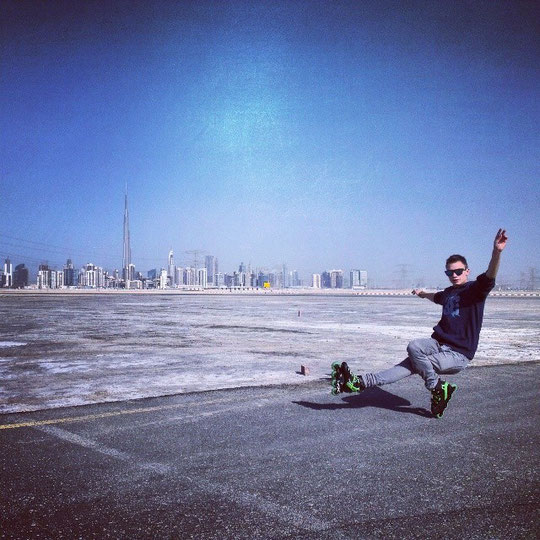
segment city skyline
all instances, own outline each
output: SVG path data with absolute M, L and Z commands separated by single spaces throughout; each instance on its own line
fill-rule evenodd
M 128 271 L 110 270 L 88 262 L 77 268 L 69 258 L 64 265 L 53 265 L 51 268 L 47 262 L 41 262 L 35 275 L 24 263 L 18 263 L 13 271 L 13 262 L 7 257 L 0 271 L 0 288 L 19 288 L 23 287 L 54 288 L 74 287 L 91 288 L 178 288 L 195 286 L 205 288 L 259 288 L 267 286 L 278 288 L 361 288 L 404 289 L 422 287 L 429 289 L 444 289 L 448 283 L 430 284 L 413 280 L 403 267 L 400 276 L 390 285 L 377 283 L 376 278 L 368 277 L 368 271 L 356 268 L 345 271 L 341 269 L 329 269 L 313 273 L 306 278 L 296 270 L 289 270 L 284 262 L 280 268 L 272 268 L 240 264 L 238 270 L 218 271 L 218 261 L 214 255 L 206 255 L 204 263 L 182 266 L 174 265 L 174 250 L 169 250 L 166 267 L 155 268 L 142 272 L 136 269 L 134 264 L 128 265 Z M 498 281 L 497 288 L 501 290 L 510 289 L 538 290 L 538 269 L 530 267 L 527 273 L 521 273 L 520 283 L 509 283 Z M 126 284 L 126 275 L 130 276 Z M 94 273 L 90 278 L 88 272 Z
M 285 262 L 280 265 L 264 266 L 240 263 L 238 269 L 219 273 L 220 278 L 212 279 L 218 267 L 218 258 L 201 250 L 188 250 L 183 253 L 192 257 L 189 261 L 183 259 L 184 263 L 180 267 L 174 263 L 174 249 L 169 249 L 166 265 L 140 271 L 131 261 L 131 245 L 129 225 L 128 193 L 126 183 L 124 199 L 122 250 L 122 263 L 121 270 L 104 268 L 91 262 L 81 263 L 77 284 L 73 280 L 77 272 L 70 257 L 59 271 L 60 264 L 53 264 L 50 268 L 48 261 L 41 261 L 35 276 L 35 280 L 38 288 L 49 288 L 53 282 L 52 288 L 60 288 L 64 286 L 88 286 L 88 278 L 92 284 L 91 287 L 117 287 L 128 288 L 136 282 L 141 285 L 148 279 L 153 280 L 158 288 L 174 288 L 178 286 L 185 286 L 222 287 L 263 287 L 257 281 L 257 277 L 261 275 L 273 276 L 269 280 L 273 287 L 283 288 L 298 286 L 317 288 L 364 288 L 375 287 L 402 289 L 411 287 L 444 288 L 443 279 L 436 283 L 426 283 L 423 277 L 415 279 L 410 275 L 410 265 L 406 264 L 397 265 L 398 274 L 391 283 L 379 283 L 371 276 L 368 282 L 367 270 L 350 269 L 348 281 L 344 276 L 348 272 L 341 269 L 325 269 L 310 273 L 312 282 L 299 276 L 297 268 L 289 273 Z M 499 281 L 498 286 L 504 288 L 521 288 L 536 289 L 538 281 L 538 270 L 531 266 L 526 273 L 522 271 L 519 284 Z M 5 260 L 0 287 L 13 287 L 13 270 L 11 261 L 8 256 Z M 26 273 L 28 284 L 32 286 L 34 276 L 24 263 L 21 265 Z M 100 277 L 85 277 L 86 270 L 98 273 Z M 199 270 L 205 270 L 206 274 L 203 278 L 199 278 Z M 243 282 L 237 280 L 238 275 L 243 275 Z M 276 280 L 275 276 L 283 273 L 283 277 Z M 47 278 L 43 278 L 42 271 L 46 272 Z M 184 276 L 180 278 L 178 272 L 183 272 Z M 341 273 L 340 277 L 336 279 L 336 273 Z M 55 274 L 51 275 L 58 272 L 58 282 Z M 105 284 L 108 279 L 113 282 Z M 204 256 L 204 264 L 200 258 Z M 66 269 L 70 274 L 66 277 Z M 293 273 L 297 276 L 292 278 Z
M 146 282 L 157 288 L 171 288 L 188 286 L 217 287 L 229 287 L 262 288 L 267 281 L 268 286 L 280 288 L 308 287 L 319 288 L 368 288 L 367 270 L 350 269 L 350 279 L 344 278 L 346 272 L 340 269 L 325 270 L 311 275 L 308 279 L 303 279 L 297 269 L 289 270 L 285 263 L 279 268 L 268 269 L 264 267 L 239 264 L 238 270 L 218 271 L 217 258 L 211 255 L 205 257 L 205 263 L 183 266 L 174 265 L 174 251 L 170 250 L 167 267 L 155 268 L 142 272 L 131 263 L 120 272 L 117 268 L 112 271 L 90 262 L 80 265 L 76 267 L 70 258 L 62 265 L 50 265 L 46 262 L 40 263 L 36 272 L 32 273 L 25 263 L 17 265 L 14 275 L 12 262 L 9 258 L 5 259 L 3 271 L 0 267 L 0 288 L 20 288 L 24 287 L 51 288 L 77 287 L 82 288 L 147 288 Z M 24 272 L 25 277 L 23 282 L 14 278 L 18 271 Z M 88 272 L 94 272 L 93 277 L 88 277 Z
M 138 269 L 131 261 L 131 244 L 129 226 L 127 184 L 125 190 L 122 247 L 122 259 L 121 272 L 117 267 L 105 268 L 88 261 L 78 265 L 82 274 L 86 267 L 91 267 L 118 281 L 122 280 L 125 287 L 126 275 L 131 282 L 149 278 L 153 272 L 155 280 L 159 280 L 159 273 L 164 273 L 167 288 L 179 285 L 176 279 L 176 270 L 196 271 L 205 268 L 210 279 L 213 273 L 209 268 L 209 264 L 217 266 L 218 258 L 201 250 L 189 250 L 182 252 L 191 259 L 184 258 L 181 266 L 174 264 L 174 249 L 170 249 L 167 256 L 167 263 L 154 268 Z M 423 278 L 412 278 L 409 264 L 396 265 L 398 275 L 390 282 L 377 282 L 377 278 L 370 277 L 368 283 L 367 270 L 355 268 L 335 270 L 341 265 L 334 265 L 333 269 L 329 268 L 302 272 L 300 279 L 297 268 L 290 272 L 297 274 L 297 279 L 304 287 L 315 287 L 330 288 L 376 287 L 402 289 L 410 287 L 445 288 L 446 284 L 443 279 L 430 283 Z M 39 262 L 37 271 L 33 273 L 31 268 L 26 268 L 24 260 L 19 266 L 23 267 L 30 285 L 35 280 L 40 289 L 42 284 L 40 273 L 42 267 L 48 271 L 77 271 L 69 257 L 66 263 L 53 263 L 49 268 L 49 261 L 44 259 Z M 521 288 L 536 289 L 538 281 L 538 269 L 530 267 L 527 272 L 521 272 L 519 282 L 499 281 L 498 286 L 504 288 Z M 260 273 L 273 274 L 286 273 L 286 262 L 274 265 L 252 265 L 250 260 L 248 264 L 249 271 L 256 275 Z M 13 270 L 7 271 L 7 265 L 13 265 L 8 255 L 5 261 L 2 281 L 0 287 L 10 287 L 13 282 Z M 220 272 L 221 276 L 232 277 L 239 273 L 246 273 L 246 267 L 243 261 L 239 263 L 239 271 L 231 270 Z M 335 279 L 330 277 L 333 272 L 342 272 L 340 284 L 336 286 Z M 181 285 L 199 285 L 198 277 L 192 282 L 179 284 Z M 62 280 L 62 285 L 73 286 L 73 275 L 65 284 Z M 204 266 L 198 257 L 204 256 Z M 343 274 L 351 276 L 343 280 Z M 287 282 L 289 278 L 284 277 L 282 282 Z M 56 249 L 62 249 L 58 246 L 50 246 Z M 224 282 L 220 282 L 218 286 L 224 286 Z M 208 283 L 214 286 L 211 278 Z M 325 282 L 324 274 L 328 274 Z M 257 284 L 246 285 L 256 287 Z M 358 273 L 355 278 L 352 273 Z M 290 287 L 290 283 L 284 286 Z M 105 286 L 101 284 L 97 287 Z
M 444 284 L 444 259 L 453 252 L 467 256 L 474 276 L 486 270 L 496 229 L 506 227 L 510 240 L 500 268 L 500 283 L 519 284 L 524 274 L 540 266 L 538 258 L 540 184 L 538 180 L 538 13 L 529 2 L 432 3 L 375 1 L 207 2 L 93 2 L 78 10 L 59 0 L 43 3 L 7 0 L 0 5 L 3 67 L 0 76 L 0 257 L 35 268 L 44 260 L 61 266 L 68 257 L 82 265 L 90 262 L 122 271 L 122 210 L 124 185 L 129 184 L 132 263 L 140 269 L 160 268 L 172 247 L 180 260 L 194 250 L 217 256 L 223 268 L 233 269 L 240 261 L 270 268 L 285 264 L 307 276 L 330 268 L 366 268 L 380 285 L 391 286 L 406 275 L 413 283 Z

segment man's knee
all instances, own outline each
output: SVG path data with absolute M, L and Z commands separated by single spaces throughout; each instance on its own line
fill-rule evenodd
M 417 356 L 419 353 L 422 354 L 423 347 L 422 346 L 423 339 L 416 339 L 409 342 L 409 343 L 407 347 L 407 352 L 409 356 L 409 358 L 413 358 Z
M 423 356 L 435 354 L 439 352 L 440 350 L 438 342 L 432 338 L 422 338 L 413 340 L 408 344 L 407 349 L 409 356 L 413 356 L 418 355 Z

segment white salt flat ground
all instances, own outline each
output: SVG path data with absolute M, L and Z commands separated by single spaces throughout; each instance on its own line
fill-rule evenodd
M 387 367 L 403 359 L 408 341 L 418 337 L 428 337 L 440 316 L 440 307 L 416 297 L 284 296 L 77 295 L 41 296 L 15 295 L 0 298 L 0 312 L 3 328 L 0 344 L 0 412 L 17 412 L 225 388 L 315 381 L 328 376 L 330 362 L 346 360 L 357 371 L 375 370 Z M 492 298 L 487 301 L 480 346 L 473 363 L 477 366 L 539 361 L 540 357 L 538 330 L 540 323 L 540 298 Z M 301 364 L 311 369 L 308 378 L 298 374 Z

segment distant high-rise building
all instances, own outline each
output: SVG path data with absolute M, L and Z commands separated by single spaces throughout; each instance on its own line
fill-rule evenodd
M 123 277 L 125 284 L 126 288 L 130 288 L 129 287 L 128 281 L 133 278 L 130 277 L 131 255 L 130 239 L 129 224 L 128 205 L 127 192 L 127 186 L 126 184 L 125 203 L 124 217 L 123 232 L 123 261 L 122 265 L 123 271 Z
M 329 272 L 328 271 L 324 271 L 321 275 L 321 287 L 324 288 L 331 288 L 331 276 Z
M 367 288 L 368 284 L 368 274 L 366 270 L 360 270 L 360 287 Z
M 11 262 L 9 258 L 7 258 L 6 260 L 5 258 L 4 269 L 4 279 L 3 277 L 4 286 L 9 288 L 13 287 L 13 267 Z
M 102 267 L 97 266 L 92 263 L 87 263 L 81 270 L 79 273 L 79 286 L 86 288 L 103 288 L 105 285 L 105 273 Z
M 50 281 L 49 282 L 49 286 L 51 289 L 55 289 L 58 287 L 57 284 L 57 275 L 58 275 L 57 271 L 53 270 L 51 271 L 50 272 L 49 277 Z
M 191 267 L 186 267 L 184 270 L 184 284 L 188 286 L 192 286 L 196 285 L 196 269 Z
M 353 288 L 359 288 L 360 286 L 360 270 L 355 269 L 350 271 L 350 287 Z
M 168 276 L 169 282 L 172 287 L 174 287 L 176 283 L 176 275 L 175 270 L 174 259 L 173 250 L 171 249 L 168 256 Z
M 206 268 L 201 268 L 197 269 L 197 282 L 196 284 L 203 288 L 207 288 L 208 282 L 207 276 L 207 272 Z
M 297 270 L 293 270 L 288 273 L 289 281 L 289 286 L 296 287 L 300 286 L 300 281 L 299 277 L 298 272 Z
M 216 257 L 211 255 L 205 256 L 205 267 L 207 271 L 207 280 L 210 285 L 216 285 L 215 277 L 218 272 L 218 261 Z
M 179 286 L 184 284 L 184 269 L 181 267 L 175 266 L 175 286 Z
M 249 287 L 256 287 L 257 285 L 257 275 L 254 270 L 249 269 L 247 276 L 247 280 Z
M 350 288 L 367 288 L 367 271 L 355 269 L 350 271 Z
M 51 271 L 46 263 L 39 265 L 37 280 L 37 285 L 39 289 L 46 289 L 50 288 L 51 282 Z
M 16 288 L 22 288 L 28 286 L 29 280 L 29 272 L 27 268 L 26 268 L 24 264 L 20 264 L 15 267 L 14 273 L 13 286 Z
M 343 288 L 343 271 L 341 270 L 331 270 L 330 273 L 331 288 Z
M 321 289 L 322 286 L 321 281 L 321 274 L 312 274 L 312 287 L 317 289 Z
M 270 284 L 271 276 L 267 271 L 260 270 L 257 275 L 257 286 L 261 288 L 265 286 L 265 282 L 266 283 Z
M 77 285 L 77 274 L 71 259 L 67 259 L 66 265 L 64 266 L 63 273 L 63 284 L 67 287 L 72 287 Z
M 165 289 L 167 285 L 167 278 L 168 278 L 167 274 L 167 270 L 163 269 L 162 269 L 160 273 L 159 286 L 160 289 Z
M 229 288 L 234 286 L 234 276 L 229 274 L 224 274 L 223 280 L 224 284 L 225 287 L 229 287 Z

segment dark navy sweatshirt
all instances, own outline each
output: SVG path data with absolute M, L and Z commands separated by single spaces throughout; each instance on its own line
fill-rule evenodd
M 443 313 L 440 321 L 433 329 L 432 338 L 436 339 L 439 343 L 447 345 L 454 350 L 463 354 L 469 359 L 473 358 L 478 346 L 479 336 L 482 325 L 485 300 L 495 284 L 495 280 L 488 278 L 485 273 L 478 275 L 475 281 L 467 282 L 461 286 L 457 287 L 452 286 L 436 293 L 434 297 L 434 302 L 443 306 Z

